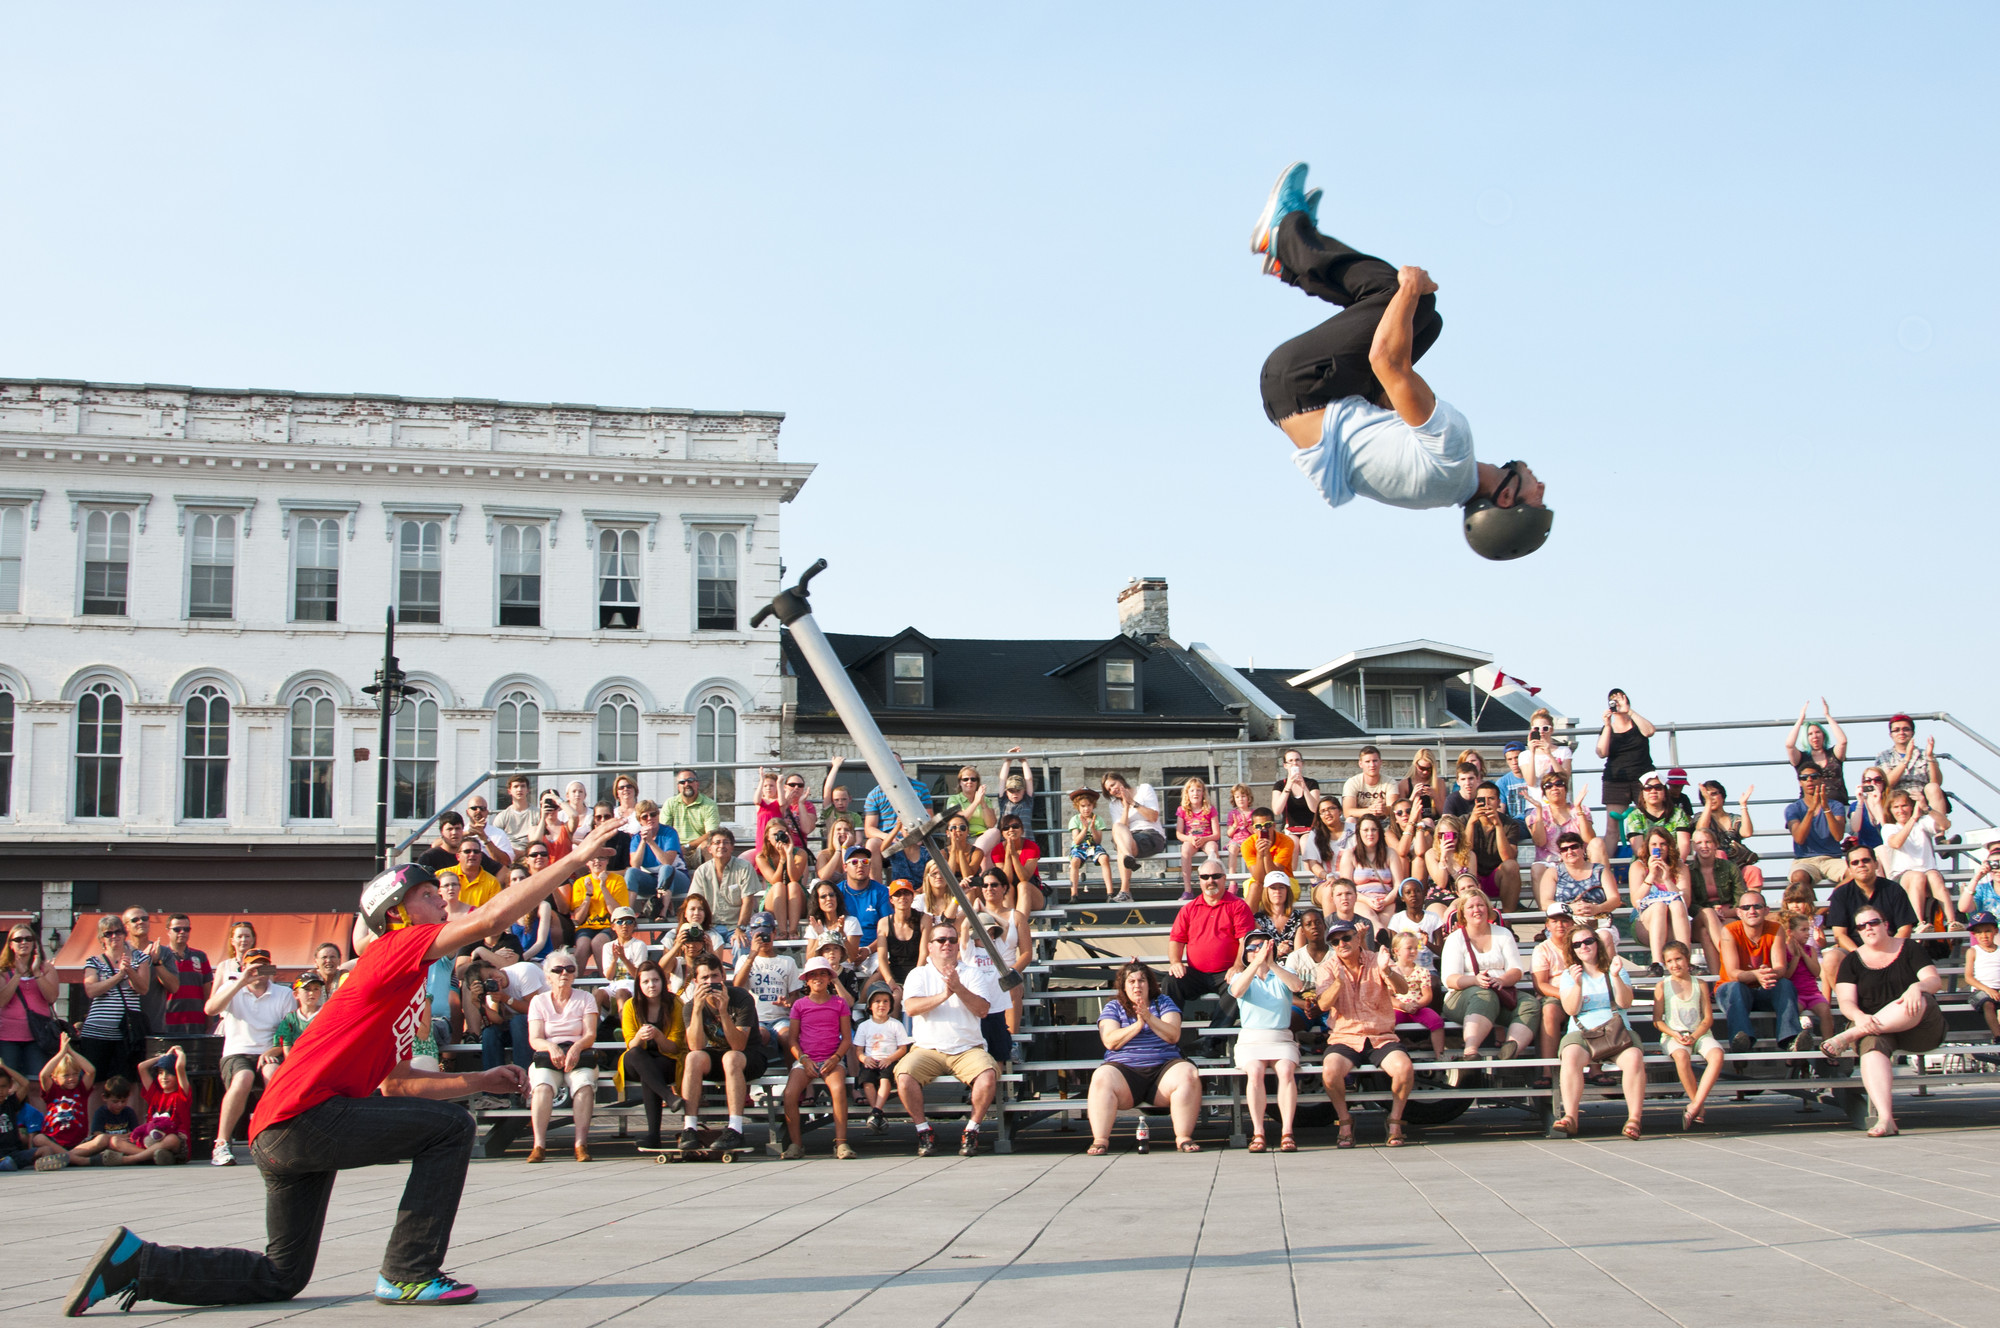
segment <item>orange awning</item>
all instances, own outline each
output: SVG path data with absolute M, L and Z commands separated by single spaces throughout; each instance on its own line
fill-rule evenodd
M 248 921 L 255 929 L 259 946 L 269 949 L 284 981 L 312 966 L 314 953 L 320 944 L 330 941 L 340 946 L 344 957 L 351 955 L 352 913 L 266 913 L 250 914 L 190 913 L 191 930 L 190 945 L 206 953 L 214 965 L 228 953 L 230 932 L 236 923 Z M 102 913 L 77 914 L 73 929 L 54 959 L 60 982 L 79 983 L 85 979 L 84 961 L 91 955 L 101 953 L 97 929 Z M 167 941 L 166 914 L 153 913 L 150 935 L 154 940 Z

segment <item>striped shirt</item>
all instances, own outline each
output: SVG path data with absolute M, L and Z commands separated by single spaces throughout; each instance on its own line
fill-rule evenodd
M 176 956 L 176 970 L 180 983 L 180 987 L 166 998 L 165 1023 L 170 1036 L 207 1033 L 210 1022 L 204 1008 L 214 974 L 205 952 L 190 947 L 185 956 Z
M 89 1012 L 78 1032 L 84 1038 L 117 1042 L 124 1038 L 123 1015 L 128 1011 L 143 1016 L 142 998 L 129 980 L 121 979 L 116 985 L 102 992 L 92 1000 Z M 100 954 L 87 957 L 85 967 L 90 981 L 102 981 L 116 975 L 117 967 L 111 960 Z M 151 962 L 143 952 L 134 951 L 132 968 L 136 974 Z

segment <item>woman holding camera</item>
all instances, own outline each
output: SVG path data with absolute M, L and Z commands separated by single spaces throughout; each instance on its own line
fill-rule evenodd
M 762 909 L 774 915 L 780 937 L 794 937 L 807 905 L 806 884 L 814 878 L 812 859 L 804 847 L 796 843 L 784 820 L 775 817 L 766 822 L 760 838 L 760 845 L 752 863 L 766 888 Z
M 1609 692 L 1595 749 L 1597 756 L 1604 760 L 1602 798 L 1607 811 L 1614 819 L 1622 816 L 1636 798 L 1639 778 L 1655 766 L 1650 747 L 1650 739 L 1656 731 L 1652 723 L 1632 709 L 1629 697 L 1623 689 L 1613 688 Z
M 579 963 L 574 952 L 557 951 L 548 956 L 543 965 L 549 988 L 533 996 L 528 1009 L 529 1043 L 534 1053 L 529 1075 L 531 1087 L 530 1110 L 533 1144 L 526 1160 L 535 1164 L 545 1160 L 547 1135 L 556 1090 L 568 1083 L 575 1130 L 574 1154 L 578 1162 L 592 1161 L 587 1145 L 597 1076 L 593 1050 L 598 1028 L 598 1009 L 593 999 L 574 988 Z

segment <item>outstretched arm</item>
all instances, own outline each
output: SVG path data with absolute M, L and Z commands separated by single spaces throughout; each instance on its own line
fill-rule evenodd
M 1411 426 L 1421 426 L 1430 420 L 1436 408 L 1436 396 L 1413 367 L 1414 318 L 1419 297 L 1438 291 L 1438 287 L 1420 267 L 1406 266 L 1399 269 L 1399 286 L 1378 323 L 1369 355 L 1371 367 L 1399 416 Z

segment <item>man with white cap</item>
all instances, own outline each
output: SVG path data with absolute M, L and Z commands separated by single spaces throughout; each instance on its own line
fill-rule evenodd
M 147 1243 L 122 1226 L 114 1230 L 83 1270 L 63 1304 L 69 1317 L 111 1298 L 186 1304 L 265 1303 L 295 1297 L 311 1279 L 332 1188 L 340 1170 L 406 1160 L 413 1164 L 374 1292 L 379 1302 L 404 1305 L 464 1304 L 476 1298 L 477 1289 L 442 1273 L 474 1139 L 473 1117 L 449 1100 L 476 1093 L 517 1094 L 526 1088 L 526 1074 L 511 1063 L 475 1074 L 424 1072 L 408 1066 L 412 1044 L 431 1018 L 425 978 L 433 962 L 502 929 L 577 872 L 617 829 L 608 822 L 551 867 L 509 887 L 480 908 L 450 921 L 431 870 L 412 864 L 383 872 L 363 888 L 360 913 L 376 938 L 298 1042 L 251 1118 L 251 1155 L 264 1176 L 269 1241 L 265 1250 L 178 1248 Z

